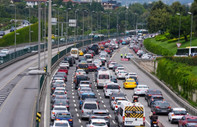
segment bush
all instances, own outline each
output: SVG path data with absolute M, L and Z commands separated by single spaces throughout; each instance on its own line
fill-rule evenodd
M 156 41 L 162 41 L 162 42 L 167 40 L 166 36 L 164 35 L 157 35 L 155 38 Z
M 16 30 L 16 33 L 19 33 L 19 35 L 16 35 L 16 44 L 26 43 L 29 42 L 29 26 L 27 27 L 25 27 L 18 30 Z M 10 32 L 12 33 L 7 34 L 0 39 L 0 47 L 11 46 L 9 45 L 14 45 L 15 35 L 15 32 Z M 33 33 L 31 33 L 31 41 L 33 42 L 38 41 L 38 23 L 34 23 L 36 24 L 31 25 L 31 31 L 33 31 Z
M 156 54 L 166 56 L 172 56 L 173 54 L 171 51 L 165 48 L 164 48 L 161 46 L 151 41 L 151 39 L 147 39 L 145 40 L 144 41 L 144 45 L 148 51 L 149 51 Z
M 158 62 L 157 74 L 156 74 L 160 79 L 164 81 L 175 91 L 184 97 L 185 99 L 192 100 L 192 95 L 197 89 L 197 78 L 192 72 L 192 66 L 189 66 L 185 64 L 176 62 L 170 60 L 165 58 L 160 58 Z

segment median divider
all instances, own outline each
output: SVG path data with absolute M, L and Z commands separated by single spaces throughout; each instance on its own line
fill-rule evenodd
M 136 61 L 132 59 L 132 62 L 142 71 L 146 74 L 153 80 L 157 83 L 156 84 L 160 86 L 160 88 L 161 88 L 171 97 L 172 97 L 173 100 L 188 111 L 190 114 L 197 116 L 197 109 L 190 105 L 187 101 L 188 100 L 183 99 L 183 98 L 176 94 L 161 81 L 155 76 L 150 73 L 141 67 Z

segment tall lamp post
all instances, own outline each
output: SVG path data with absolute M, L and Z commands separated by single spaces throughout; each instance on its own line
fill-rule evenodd
M 192 43 L 191 45 L 192 41 L 192 31 L 193 19 L 193 14 L 190 12 L 187 13 L 190 15 L 191 15 L 191 27 L 190 40 L 190 46 L 189 55 L 191 55 L 191 49 Z
M 179 34 L 178 43 L 180 43 L 180 35 L 181 23 L 181 14 L 180 13 L 176 13 L 179 17 Z
M 92 45 L 93 36 L 93 32 L 92 34 L 93 30 L 93 17 L 92 19 L 94 11 L 92 11 L 91 14 L 91 43 Z
M 67 11 L 67 16 L 66 21 L 67 19 L 66 24 L 66 51 L 67 53 L 67 49 L 68 39 L 68 31 L 69 21 L 68 17 L 69 19 L 69 13 L 68 13 L 70 9 L 71 11 L 71 8 L 67 8 L 66 13 Z
M 77 18 L 76 14 L 79 10 L 80 9 L 76 9 L 75 12 L 75 16 L 76 24 L 74 33 L 75 39 L 77 38 L 76 34 L 77 22 L 76 18 Z M 75 46 L 76 48 L 76 43 Z
M 119 33 L 118 26 L 119 28 L 118 19 L 119 13 L 117 13 L 117 38 L 119 34 L 118 31 Z

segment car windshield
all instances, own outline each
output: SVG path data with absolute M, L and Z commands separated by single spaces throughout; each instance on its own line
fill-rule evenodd
M 58 107 L 55 107 L 54 110 L 68 110 L 66 108 L 60 107 L 62 108 Z
M 149 88 L 146 86 L 139 86 L 136 88 Z
M 55 127 L 68 127 L 68 124 L 66 123 L 55 123 Z
M 86 64 L 79 64 L 78 67 L 81 68 L 88 68 L 88 65 Z
M 165 102 L 157 102 L 156 105 L 169 107 L 170 106 L 169 103 Z
M 119 85 L 107 85 L 107 89 L 119 89 L 120 88 Z
M 60 113 L 56 115 L 56 117 L 67 118 L 71 118 L 71 115 L 68 113 Z
M 106 112 L 105 112 L 94 112 L 93 115 L 101 116 L 105 116 L 110 114 Z
M 149 94 L 161 94 L 161 91 L 155 90 L 157 91 L 149 91 Z
M 63 92 L 54 92 L 55 95 L 65 95 L 65 93 Z
M 91 55 L 87 55 L 85 56 L 87 59 L 91 59 L 93 57 Z
M 82 95 L 82 100 L 85 100 L 87 98 L 96 98 L 95 95 Z
M 197 122 L 197 118 L 191 119 L 193 118 L 188 118 L 187 121 L 190 122 Z
M 109 75 L 105 74 L 101 74 L 103 75 L 99 75 L 99 79 L 109 79 Z
M 68 103 L 65 101 L 60 100 L 56 100 L 54 104 L 57 105 L 64 105 Z
M 93 122 L 92 125 L 97 126 L 102 126 L 106 125 L 106 123 L 100 122 Z
M 79 52 L 77 50 L 73 50 L 72 49 L 71 54 L 77 54 Z
M 180 111 L 182 110 L 178 111 L 173 111 L 175 115 L 186 115 L 188 113 L 185 111 Z
M 136 81 L 132 79 L 128 79 L 130 80 L 127 80 L 127 82 L 134 82 Z
M 97 109 L 97 105 L 95 104 L 90 104 L 86 103 L 84 106 L 84 109 Z
M 89 89 L 81 89 L 80 92 L 86 92 L 84 91 L 88 92 L 91 92 L 93 90 Z

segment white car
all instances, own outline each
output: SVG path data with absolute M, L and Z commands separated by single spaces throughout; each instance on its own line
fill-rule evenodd
M 101 67 L 102 63 L 101 60 L 97 59 L 96 59 L 91 63 L 95 64 L 97 68 Z
M 100 54 L 99 59 L 102 60 L 106 61 L 106 59 L 107 59 L 105 55 L 101 55 Z
M 117 105 L 117 100 L 128 100 L 124 97 L 115 97 L 113 101 L 111 101 L 110 105 L 112 109 L 115 109 L 116 103 Z
M 68 112 L 67 107 L 65 106 L 54 106 L 54 107 L 51 112 L 51 119 L 53 119 L 54 120 L 57 113 Z
M 84 80 L 85 81 L 80 81 L 79 86 L 86 86 L 91 88 L 92 87 L 92 83 L 90 81 Z
M 87 127 L 108 127 L 106 122 L 105 119 L 91 119 L 86 126 Z
M 127 59 L 132 59 L 134 57 L 132 53 L 128 53 L 126 56 Z
M 70 66 L 68 61 L 63 61 L 58 65 L 61 67 L 65 67 L 69 68 L 69 66 Z
M 116 100 L 116 104 L 114 110 L 116 112 L 120 106 L 122 102 L 129 102 L 126 100 Z
M 112 69 L 113 68 L 116 63 L 117 65 L 117 62 L 113 61 L 111 62 L 110 63 L 108 66 L 109 69 Z
M 112 93 L 113 92 L 120 92 L 120 87 L 118 83 L 108 83 L 103 87 L 104 95 L 105 97 L 109 97 Z
M 9 54 L 9 49 L 3 49 L 2 48 L 1 53 L 8 54 Z
M 118 79 L 125 79 L 125 77 L 127 73 L 126 71 L 122 70 L 120 71 L 118 71 L 117 76 Z
M 171 112 L 168 114 L 168 118 L 169 122 L 173 123 L 177 122 L 181 119 L 182 119 L 183 116 L 188 114 L 185 108 L 172 108 Z
M 119 71 L 125 70 L 125 68 L 123 67 L 117 67 L 115 70 L 115 74 L 117 75 Z
M 77 69 L 75 73 L 75 75 L 85 75 L 87 73 L 82 69 Z
M 92 63 L 93 59 L 92 55 L 90 54 L 85 54 L 84 56 L 86 59 L 87 63 Z
M 125 80 L 129 78 L 134 76 L 137 77 L 138 77 L 136 73 L 134 72 L 130 72 L 126 74 L 125 79 Z
M 134 87 L 134 95 L 145 95 L 146 91 L 150 88 L 146 85 L 137 85 L 135 89 Z
M 66 120 L 55 120 L 52 127 L 72 127 L 68 124 L 70 123 Z

